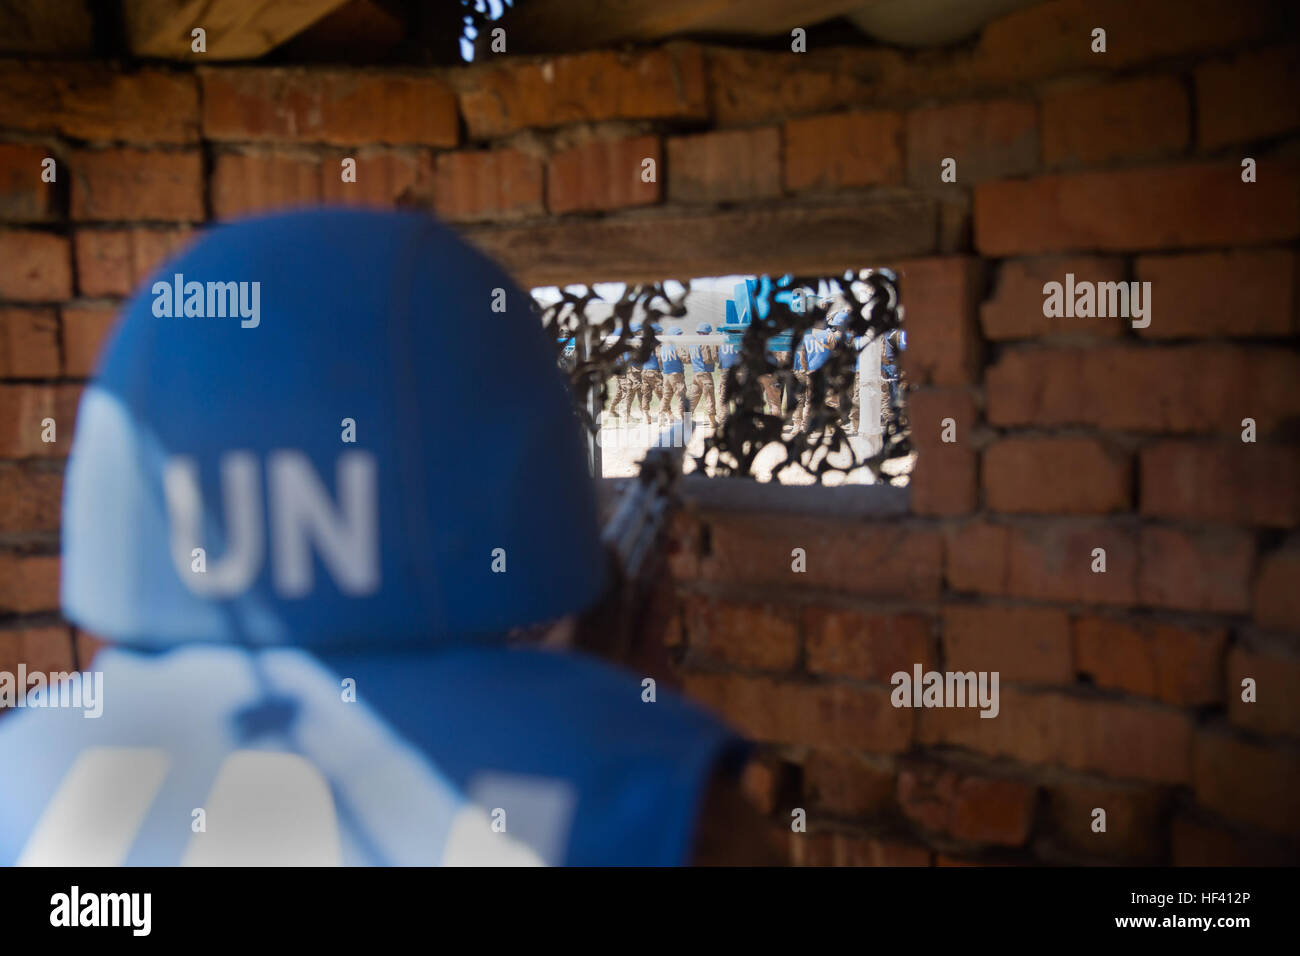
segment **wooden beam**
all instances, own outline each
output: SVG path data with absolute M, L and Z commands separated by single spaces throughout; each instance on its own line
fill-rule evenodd
M 0 54 L 57 54 L 67 56 L 85 55 L 93 50 L 93 19 L 85 0 L 0 0 Z
M 508 49 L 519 52 L 549 52 L 559 50 L 588 49 L 613 43 L 655 41 L 671 36 L 698 34 L 755 36 L 786 34 L 795 27 L 808 28 L 819 22 L 845 14 L 875 0 L 528 0 L 510 11 L 500 23 L 507 31 Z
M 130 48 L 135 55 L 180 60 L 234 60 L 258 58 L 293 37 L 343 4 L 347 0 L 122 0 Z M 202 27 L 206 34 L 206 53 L 193 53 L 191 30 Z
M 811 204 L 790 203 L 718 213 L 659 210 L 594 219 L 576 218 L 532 224 L 465 228 L 461 233 L 528 287 L 604 281 L 649 281 L 747 273 L 808 273 L 828 275 L 935 252 L 938 232 L 937 203 L 923 198 Z

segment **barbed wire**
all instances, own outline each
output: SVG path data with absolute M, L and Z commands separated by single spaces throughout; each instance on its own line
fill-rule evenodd
M 860 351 L 877 339 L 886 340 L 902 331 L 903 317 L 897 277 L 891 270 L 861 270 L 832 280 L 839 291 L 823 300 L 803 292 L 823 287 L 824 277 L 784 276 L 775 285 L 765 276 L 755 299 L 756 309 L 741 338 L 737 363 L 723 371 L 725 403 L 719 426 L 692 460 L 703 474 L 753 477 L 758 456 L 771 445 L 781 446 L 784 455 L 770 470 L 774 479 L 788 469 L 802 469 L 821 484 L 830 475 L 868 468 L 877 481 L 898 483 L 899 478 L 881 470 L 885 463 L 903 458 L 912 451 L 904 400 L 905 382 L 888 391 L 879 451 L 860 458 L 843 426 L 857 398 L 857 365 Z M 608 304 L 590 286 L 567 286 L 553 303 L 532 302 L 557 348 L 557 362 L 567 371 L 573 390 L 576 415 L 592 435 L 598 429 L 587 398 L 595 391 L 602 409 L 609 399 L 609 382 L 625 364 L 642 365 L 662 343 L 653 325 L 686 315 L 691 282 L 682 281 L 680 294 L 672 295 L 662 283 L 627 285 L 617 301 Z M 826 328 L 829 316 L 848 310 L 843 324 L 822 334 L 829 352 L 818 369 L 799 369 L 798 355 L 806 334 Z M 594 302 L 611 306 L 603 319 L 589 317 Z M 792 427 L 792 413 L 803 407 L 802 427 Z M 774 394 L 782 405 L 775 414 L 767 409 Z M 573 342 L 572 359 L 565 352 Z

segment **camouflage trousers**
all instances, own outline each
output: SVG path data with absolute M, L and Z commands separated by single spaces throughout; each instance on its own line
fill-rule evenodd
M 758 381 L 769 407 L 769 414 L 784 417 L 785 411 L 783 403 L 783 389 L 781 381 L 773 374 L 767 374 L 758 376 Z M 772 353 L 774 361 L 778 364 L 784 364 L 791 354 L 787 351 Z
M 684 403 L 686 399 L 686 389 L 684 372 L 673 372 L 663 374 L 663 393 L 660 414 L 661 420 L 665 420 L 672 415 L 671 405 L 674 398 L 678 399 L 679 412 L 684 416 Z
M 796 380 L 800 385 L 798 402 L 791 421 L 797 429 L 805 428 L 811 396 L 810 375 L 807 371 L 796 371 L 794 375 Z
M 642 369 L 641 376 L 640 405 L 647 422 L 651 421 L 650 407 L 652 398 L 662 396 L 663 384 L 662 374 L 659 370 L 649 369 Z
M 688 393 L 688 398 L 693 410 L 702 402 L 707 412 L 708 419 L 716 430 L 717 423 L 716 403 L 714 381 L 712 372 L 695 372 Z
M 633 407 L 639 403 L 640 394 L 642 386 L 642 369 L 628 366 L 623 372 L 615 374 L 614 394 L 610 407 L 610 414 L 614 417 L 620 417 L 619 406 L 621 402 L 625 405 L 621 416 L 630 419 Z

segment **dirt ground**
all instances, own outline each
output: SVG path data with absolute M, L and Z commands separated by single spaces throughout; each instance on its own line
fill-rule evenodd
M 635 476 L 646 449 L 660 436 L 660 426 L 648 426 L 643 422 L 628 423 L 605 415 L 602 419 L 601 443 L 603 476 L 609 478 Z M 772 481 L 772 469 L 783 462 L 784 454 L 781 446 L 771 445 L 761 451 L 755 462 L 755 477 L 761 481 Z M 702 453 L 705 440 L 713 433 L 707 419 L 696 418 L 684 468 L 686 474 L 694 470 L 694 457 Z M 844 484 L 872 484 L 875 478 L 867 468 L 859 468 L 847 474 L 830 474 L 823 483 L 829 486 Z M 785 468 L 778 479 L 781 484 L 815 484 L 814 476 L 800 468 Z M 890 475 L 910 474 L 914 455 L 886 464 L 883 470 Z M 860 459 L 868 453 L 868 440 L 864 437 L 853 436 L 849 439 Z M 835 464 L 847 465 L 851 459 L 845 452 L 831 458 Z

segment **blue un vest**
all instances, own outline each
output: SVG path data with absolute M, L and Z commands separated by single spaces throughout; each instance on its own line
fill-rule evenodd
M 103 674 L 103 716 L 89 720 L 77 709 L 23 709 L 0 721 L 0 765 L 8 770 L 0 795 L 0 864 L 153 865 L 244 863 L 394 865 L 485 862 L 584 865 L 673 865 L 689 862 L 695 819 L 710 776 L 721 762 L 740 758 L 743 747 L 724 726 L 672 693 L 660 691 L 656 703 L 642 702 L 639 680 L 584 656 L 525 649 L 451 649 L 438 653 L 331 652 L 327 658 L 289 647 L 253 653 L 229 646 L 193 645 L 157 654 L 109 649 L 94 661 Z M 194 832 L 194 808 L 212 816 L 206 832 Z M 355 680 L 355 702 L 342 701 L 343 678 Z
M 715 367 L 714 363 L 705 359 L 702 350 L 704 346 L 695 346 L 689 349 L 690 358 L 692 369 L 697 372 L 711 373 Z
M 665 375 L 684 372 L 684 366 L 676 351 L 676 346 L 671 344 L 664 344 L 659 347 L 659 362 Z

